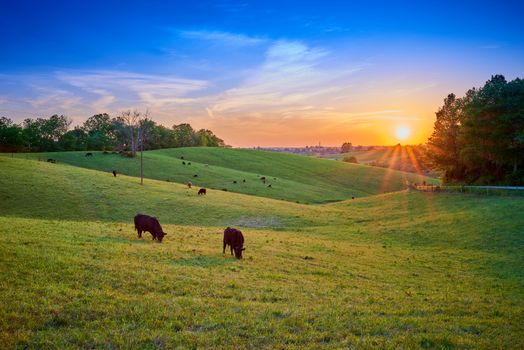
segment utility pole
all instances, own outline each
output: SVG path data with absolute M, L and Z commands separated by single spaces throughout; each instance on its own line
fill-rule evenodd
M 140 169 L 141 181 L 141 185 L 143 185 L 143 129 L 142 131 L 143 125 L 141 125 L 139 130 L 140 136 L 141 155 L 140 158 Z

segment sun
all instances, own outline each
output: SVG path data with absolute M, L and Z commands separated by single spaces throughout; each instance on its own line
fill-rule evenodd
M 410 136 L 411 132 L 410 128 L 409 128 L 405 126 L 400 126 L 396 128 L 395 133 L 397 139 L 401 140 L 405 140 Z

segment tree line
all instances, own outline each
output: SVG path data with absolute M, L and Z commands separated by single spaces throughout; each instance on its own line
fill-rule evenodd
M 495 75 L 488 80 L 483 87 L 470 89 L 463 98 L 458 98 L 453 94 L 449 94 L 436 114 L 436 119 L 433 133 L 426 144 L 427 148 L 426 156 L 432 167 L 438 170 L 446 183 L 489 184 L 524 185 L 524 80 L 518 78 L 508 82 L 503 75 Z
M 71 119 L 61 115 L 54 115 L 48 118 L 25 119 L 21 124 L 14 123 L 10 118 L 4 117 L 0 118 L 0 152 L 35 152 L 68 151 L 102 150 L 113 151 L 127 151 L 134 155 L 139 147 L 145 150 L 166 148 L 200 146 L 215 147 L 225 147 L 225 143 L 210 130 L 205 129 L 195 130 L 187 123 L 174 125 L 170 128 L 158 124 L 147 115 L 136 111 L 126 111 L 115 117 L 112 117 L 106 113 L 94 115 L 86 120 L 82 125 L 71 128 Z

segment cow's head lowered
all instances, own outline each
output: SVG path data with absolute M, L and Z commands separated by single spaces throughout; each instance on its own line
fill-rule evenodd
M 242 251 L 246 250 L 245 249 L 245 248 L 241 246 L 236 246 L 238 247 L 234 247 L 235 258 L 236 257 L 238 259 L 242 259 Z
M 164 239 L 162 238 L 168 234 L 164 232 L 160 232 L 156 234 L 156 235 L 157 240 L 160 244 L 162 241 Z

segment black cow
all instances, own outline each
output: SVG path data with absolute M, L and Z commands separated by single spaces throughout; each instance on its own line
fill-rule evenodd
M 142 232 L 150 232 L 153 240 L 157 240 L 160 244 L 164 236 L 168 233 L 163 232 L 163 230 L 157 218 L 153 217 L 143 214 L 137 214 L 134 218 L 135 229 L 137 230 L 139 238 L 142 238 Z
M 185 161 L 182 161 L 182 164 L 185 165 L 186 165 Z
M 198 192 L 198 195 L 205 195 L 207 194 L 207 190 L 204 188 L 200 188 Z
M 116 170 L 113 170 L 112 173 L 114 176 L 115 178 L 117 175 L 117 174 Z
M 85 157 L 92 157 L 93 155 L 93 153 L 89 152 L 88 151 L 85 155 Z
M 193 177 L 196 178 L 198 177 L 198 174 L 194 174 Z
M 223 242 L 223 254 L 225 254 L 226 245 L 230 245 L 230 250 L 232 256 L 234 251 L 236 259 L 242 259 L 242 251 L 246 249 L 243 246 L 244 242 L 244 238 L 241 231 L 234 228 L 227 227 L 224 231 Z
M 46 160 L 48 161 L 46 162 L 52 163 L 56 163 L 56 160 L 51 158 L 50 158 Z

